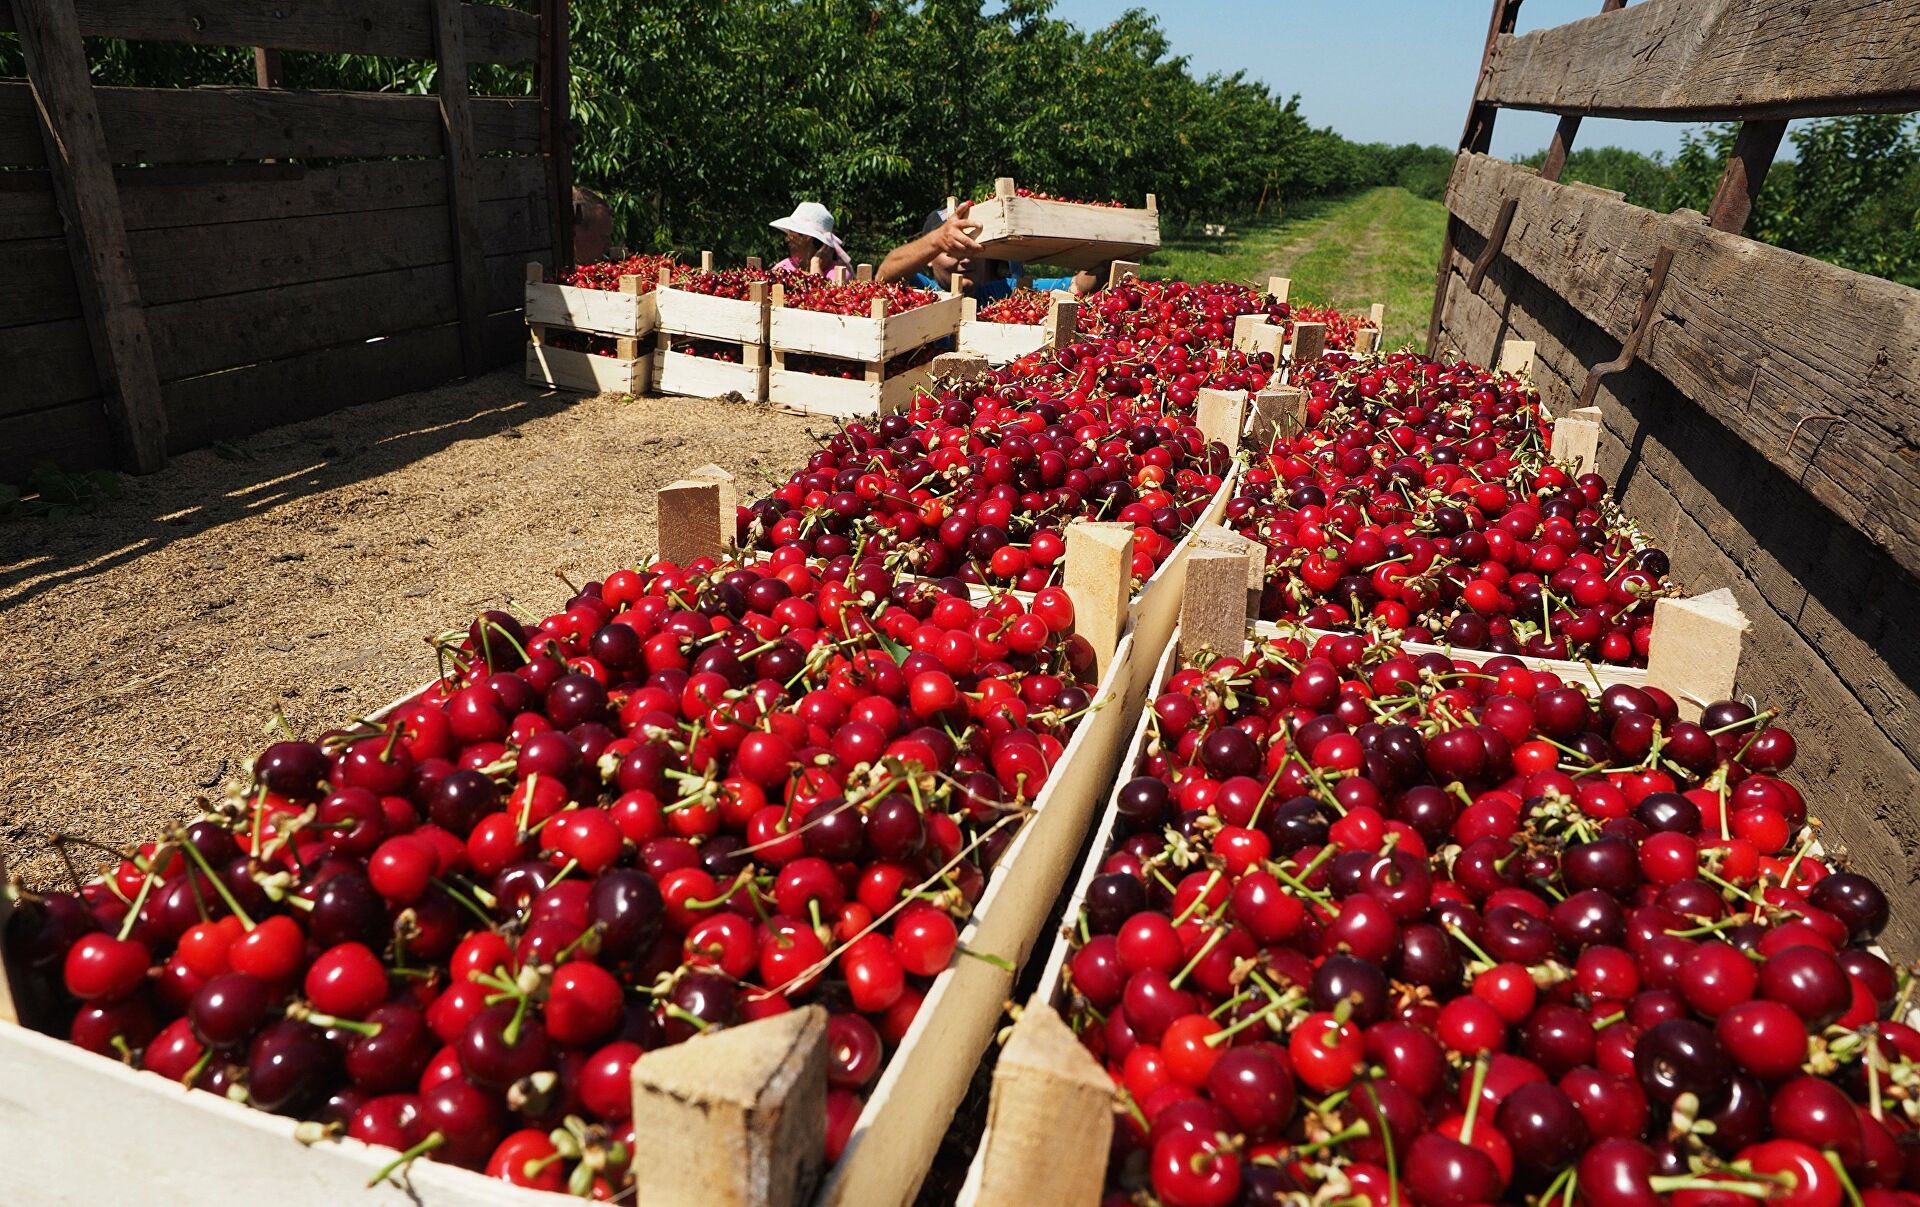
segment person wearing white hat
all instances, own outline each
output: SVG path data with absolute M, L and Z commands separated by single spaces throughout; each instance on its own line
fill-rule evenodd
M 826 207 L 816 202 L 801 202 L 791 215 L 772 221 L 769 225 L 785 233 L 788 257 L 776 266 L 776 271 L 807 271 L 815 257 L 819 258 L 821 271 L 828 271 L 837 266 L 850 266 L 849 256 L 834 232 L 834 217 Z

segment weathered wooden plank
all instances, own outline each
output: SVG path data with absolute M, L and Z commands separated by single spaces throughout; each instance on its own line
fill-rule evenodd
M 298 165 L 239 165 L 224 179 L 176 180 L 177 169 L 123 168 L 117 173 L 129 230 L 139 230 L 339 213 L 356 213 L 444 203 L 447 193 L 446 162 L 440 159 L 370 161 L 309 168 Z M 480 158 L 474 165 L 480 200 L 495 201 L 540 197 L 533 229 L 538 232 L 546 222 L 541 163 L 533 156 Z
M 1920 791 L 1920 646 L 1905 637 L 1914 581 L 1843 521 L 1809 502 L 1802 490 L 1644 365 L 1608 380 L 1598 396 L 1607 420 L 1601 452 L 1602 470 L 1619 482 L 1621 504 L 1670 555 L 1681 581 L 1730 585 L 1753 626 L 1753 647 L 1766 652 L 1741 666 L 1739 690 L 1785 709 L 1784 719 L 1800 739 L 1802 755 L 1792 774 L 1800 783 L 1820 786 L 1813 808 L 1844 840 L 1858 868 L 1896 884 L 1920 877 L 1904 805 Z M 1571 406 L 1590 362 L 1610 356 L 1614 342 L 1532 277 L 1501 264 L 1482 289 L 1519 334 L 1538 342 L 1535 379 L 1551 405 Z M 1884 938 L 1899 958 L 1911 958 L 1920 947 L 1920 926 L 1897 919 Z M 1479 245 L 1467 242 L 1454 267 L 1464 273 Z
M 0 263 L 6 270 L 0 272 L 0 329 L 80 316 L 82 312 L 71 259 L 63 237 L 0 243 Z
M 416 156 L 437 157 L 443 153 L 438 104 L 434 97 L 344 92 L 264 90 L 249 87 L 180 89 L 100 88 L 94 91 L 113 164 L 214 162 L 235 159 Z M 487 98 L 472 101 L 475 142 L 478 152 L 509 151 L 531 154 L 539 150 L 538 105 L 529 98 Z M 0 83 L 0 165 L 39 166 L 46 162 L 31 127 L 32 103 L 25 84 Z
M 113 467 L 117 464 L 114 438 L 104 399 L 97 397 L 18 414 L 0 416 L 0 482 L 22 483 L 36 465 L 49 460 L 67 471 Z
M 161 378 L 169 381 L 437 325 L 448 319 L 447 300 L 457 287 L 453 265 L 445 263 L 381 273 L 304 283 L 149 307 L 148 317 Z M 488 314 L 514 310 L 520 303 L 524 255 L 510 252 L 487 261 L 482 300 Z
M 480 374 L 483 361 L 483 327 L 486 316 L 485 250 L 480 229 L 478 184 L 475 173 L 475 150 L 462 5 L 459 0 L 428 0 L 435 26 L 436 86 L 447 165 L 448 190 L 447 195 L 456 279 L 455 297 L 461 325 L 463 361 L 468 377 Z
M 424 59 L 434 57 L 431 26 L 424 4 L 376 0 L 305 0 L 295 5 L 279 0 L 224 0 L 214 5 L 157 5 L 148 0 L 75 0 L 82 35 L 206 46 L 256 46 L 284 50 Z M 471 62 L 516 63 L 533 59 L 538 34 L 535 16 L 495 5 L 465 4 L 461 14 Z M 0 5 L 0 29 L 13 29 L 11 14 Z
M 287 285 L 452 262 L 451 239 L 445 206 L 425 206 L 363 214 L 350 213 L 142 231 L 130 236 L 141 288 L 149 303 L 155 305 Z M 524 197 L 481 205 L 483 240 L 488 250 L 500 254 L 544 251 L 544 219 Z
M 1618 11 L 1498 40 L 1475 98 L 1482 103 L 1592 116 L 1707 121 L 1808 117 L 1876 111 L 1896 112 L 1920 108 L 1920 5 L 1882 0 L 1643 0 Z
M 0 415 L 14 414 L 102 396 L 103 388 L 94 363 L 91 343 L 85 321 L 77 317 L 12 328 L 0 335 L 0 346 L 4 346 L 5 388 L 0 390 Z
M 445 383 L 461 375 L 458 325 L 449 323 L 368 343 L 351 344 L 170 383 L 162 386 L 170 417 L 170 449 L 177 452 L 347 407 Z M 519 358 L 524 327 L 517 313 L 490 316 L 487 339 L 495 364 Z
M 1641 358 L 1815 497 L 1893 555 L 1910 573 L 1920 566 L 1920 418 L 1920 292 L 1710 228 L 1695 214 L 1658 215 L 1607 197 L 1551 183 L 1486 156 L 1463 154 L 1448 187 L 1448 205 L 1464 223 L 1484 233 L 1507 195 L 1519 201 L 1503 253 L 1618 340 L 1632 330 L 1643 282 L 1661 246 L 1674 248 L 1676 258 Z
M 165 464 L 167 431 L 156 370 L 131 257 L 83 43 L 71 0 L 46 0 L 45 4 L 17 8 L 18 39 L 38 113 L 35 128 L 44 139 L 54 192 L 67 230 L 66 243 L 100 375 L 107 388 L 108 412 L 123 465 L 140 473 L 154 472 Z

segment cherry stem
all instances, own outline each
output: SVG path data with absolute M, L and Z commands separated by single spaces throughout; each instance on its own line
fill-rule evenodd
M 1476 1060 L 1470 1096 L 1459 1139 L 1464 1144 L 1470 1144 L 1477 1113 L 1481 1102 L 1483 1088 L 1490 1065 L 1488 1060 L 1482 1058 Z
M 1827 1151 L 1822 1154 L 1833 1169 L 1838 1177 L 1852 1207 L 1865 1207 L 1859 1191 L 1837 1154 Z
M 368 1181 L 367 1186 L 371 1189 L 390 1179 L 394 1173 L 406 1167 L 419 1158 L 443 1146 L 447 1139 L 443 1132 L 435 1131 L 422 1141 L 399 1155 L 398 1157 L 375 1173 Z
M 1497 966 L 1499 962 L 1495 960 L 1477 943 L 1468 936 L 1456 924 L 1448 923 L 1445 928 L 1448 934 L 1463 945 L 1479 959 L 1490 965 Z
M 117 935 L 118 940 L 122 942 L 127 941 L 136 925 L 153 886 L 159 879 L 158 872 L 150 870 L 144 875 L 142 882 Z
M 1344 1144 L 1348 1141 L 1366 1136 L 1372 1132 L 1370 1126 L 1364 1122 L 1357 1122 L 1340 1132 L 1322 1140 L 1299 1146 L 1291 1151 L 1294 1157 Z
M 207 876 L 212 886 L 247 932 L 253 930 L 256 924 L 235 898 L 223 880 L 210 865 L 203 854 L 189 841 L 181 841 L 179 845 Z
M 513 1016 L 502 1032 L 502 1037 L 509 1047 L 516 1046 L 519 1040 L 521 1027 L 524 1021 L 529 1000 L 527 996 L 521 995 L 517 999 Z
M 1649 1187 L 1657 1194 L 1665 1194 L 1679 1190 L 1695 1190 L 1736 1194 L 1759 1199 L 1771 1198 L 1776 1188 L 1769 1184 L 1746 1181 L 1723 1180 L 1691 1175 L 1675 1175 L 1671 1176 L 1654 1176 L 1649 1179 Z

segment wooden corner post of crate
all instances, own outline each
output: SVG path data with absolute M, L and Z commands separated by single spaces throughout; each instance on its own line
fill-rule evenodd
M 736 524 L 734 516 L 726 501 L 735 491 L 729 474 L 724 481 L 713 477 L 693 477 L 674 482 L 660 488 L 656 497 L 656 551 L 662 560 L 681 566 L 701 557 L 723 558 L 731 544 Z
M 55 198 L 62 217 L 76 285 L 96 367 L 107 396 L 107 410 L 123 465 L 137 473 L 155 472 L 166 463 L 168 430 L 157 368 L 109 152 L 73 0 L 38 0 L 12 5 L 21 51 L 39 124 Z
M 663 1207 L 798 1207 L 808 1201 L 824 1160 L 826 1107 L 826 1010 L 812 1006 L 706 1034 L 644 1054 L 632 1069 L 633 1125 L 647 1147 L 633 1162 L 638 1202 Z
M 1550 434 L 1549 454 L 1554 460 L 1570 461 L 1576 464 L 1576 474 L 1581 475 L 1596 472 L 1598 464 L 1598 449 L 1602 424 L 1602 413 L 1599 407 L 1583 407 L 1555 420 Z
M 1648 657 L 1647 680 L 1673 696 L 1684 719 L 1697 719 L 1707 704 L 1733 697 L 1744 636 L 1750 625 L 1730 589 L 1722 588 L 1697 597 L 1656 599 Z
M 1267 291 L 1268 295 L 1274 297 L 1276 301 L 1284 303 L 1290 300 L 1291 279 L 1283 276 L 1270 276 L 1268 282 Z
M 1508 339 L 1501 344 L 1496 366 L 1498 370 L 1518 375 L 1532 374 L 1537 346 L 1535 341 L 1514 339 Z
M 1138 277 L 1141 266 L 1139 262 L 1116 259 L 1110 262 L 1109 269 L 1107 287 L 1112 288 L 1117 287 L 1130 277 Z
M 1236 453 L 1240 446 L 1246 418 L 1246 396 L 1244 391 L 1204 387 L 1197 391 L 1196 404 L 1196 425 L 1207 443 L 1218 441 L 1225 445 L 1230 455 Z
M 0 949 L 0 1022 L 18 1024 L 20 1020 L 17 1006 L 13 995 L 9 973 L 5 960 L 4 949 Z M 4 854 L 0 852 L 0 935 L 4 935 L 13 910 L 12 886 L 9 880 Z
M 1258 447 L 1270 446 L 1276 439 L 1294 437 L 1305 428 L 1306 418 L 1306 392 L 1296 387 L 1273 386 L 1256 393 L 1253 400 L 1253 412 L 1250 425 L 1250 434 Z
M 1203 524 L 1195 529 L 1192 539 L 1195 551 L 1207 550 L 1220 551 L 1246 558 L 1246 598 L 1242 622 L 1258 618 L 1264 589 L 1268 547 L 1259 541 L 1243 535 L 1222 524 Z
M 1102 1194 L 1113 1128 L 1114 1082 L 1053 1008 L 1036 997 L 1021 1013 L 996 1064 L 982 1145 L 979 1183 L 969 1207 L 1094 1207 Z
M 1314 322 L 1296 322 L 1293 328 L 1293 343 L 1290 361 L 1294 367 L 1302 366 L 1320 359 L 1326 348 L 1326 324 Z
M 1045 346 L 1057 350 L 1073 342 L 1077 334 L 1079 301 L 1056 295 L 1051 300 L 1045 326 Z
M 1063 585 L 1074 607 L 1076 633 L 1087 639 L 1094 649 L 1098 674 L 1104 676 L 1117 648 L 1128 617 L 1132 591 L 1133 525 L 1118 522 L 1078 521 L 1066 527 Z
M 1181 657 L 1190 659 L 1204 649 L 1217 656 L 1239 657 L 1246 642 L 1251 558 L 1244 549 L 1237 551 L 1217 547 L 1197 546 L 1187 556 L 1185 587 L 1182 597 L 1178 631 Z

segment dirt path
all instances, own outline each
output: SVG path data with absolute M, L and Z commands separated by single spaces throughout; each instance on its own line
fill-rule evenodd
M 554 570 L 582 581 L 638 559 L 653 543 L 653 489 L 708 461 L 731 468 L 748 488 L 800 462 L 813 446 L 806 419 L 765 408 L 677 398 L 624 401 L 543 395 L 508 374 L 389 400 L 259 434 L 234 449 L 189 453 L 155 476 L 126 480 L 125 494 L 91 515 L 0 524 L 0 601 L 13 651 L 0 669 L 0 842 L 10 864 L 33 884 L 65 879 L 43 840 L 55 828 L 117 846 L 156 834 L 264 745 L 263 724 L 277 706 L 305 734 L 375 709 L 433 674 L 433 659 L 421 639 L 511 595 L 537 609 L 559 605 L 567 595 Z

